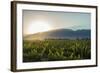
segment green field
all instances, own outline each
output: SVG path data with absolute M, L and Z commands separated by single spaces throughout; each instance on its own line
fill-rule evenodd
M 49 39 L 45 40 L 35 40 L 31 41 L 25 40 L 23 42 L 23 62 L 31 62 L 46 61 L 52 61 L 67 60 L 77 60 L 86 59 L 90 59 L 91 57 L 91 41 L 88 39 L 84 39 L 78 40 L 80 39 L 74 40 L 69 40 L 65 39 L 67 40 L 55 39 L 56 40 L 52 39 Z

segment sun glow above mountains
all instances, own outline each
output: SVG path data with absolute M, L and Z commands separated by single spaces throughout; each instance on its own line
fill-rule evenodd
M 52 28 L 48 22 L 44 21 L 41 21 L 37 20 L 33 22 L 31 22 L 31 25 L 30 23 L 27 29 L 27 33 L 30 34 L 34 34 L 35 33 L 47 31 L 52 29 Z
M 54 12 L 50 11 L 41 11 L 35 10 L 37 11 L 33 10 L 23 10 L 23 35 L 26 36 L 32 34 L 44 32 L 52 30 L 61 29 L 70 29 L 74 30 L 85 29 L 91 29 L 90 23 L 91 21 L 91 15 L 90 13 L 86 13 L 70 12 L 56 12 L 52 11 Z

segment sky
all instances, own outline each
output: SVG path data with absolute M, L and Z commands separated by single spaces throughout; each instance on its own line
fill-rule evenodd
M 27 10 L 23 10 L 23 33 L 24 35 L 38 33 L 38 32 L 42 32 L 55 29 L 64 29 L 62 28 L 67 29 L 77 30 L 80 29 L 90 29 L 91 27 L 91 15 L 90 13 L 74 12 L 64 12 L 48 11 L 43 11 Z

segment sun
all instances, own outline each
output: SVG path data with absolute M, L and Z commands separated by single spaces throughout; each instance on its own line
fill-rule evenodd
M 32 23 L 28 26 L 27 33 L 30 34 L 34 34 L 35 33 L 47 31 L 51 29 L 50 24 L 49 23 L 45 21 L 40 21 L 39 20 L 35 21 L 31 22 Z

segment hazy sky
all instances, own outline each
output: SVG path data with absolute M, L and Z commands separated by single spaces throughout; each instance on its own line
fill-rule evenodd
M 72 12 L 57 12 L 45 11 L 41 11 L 27 10 L 23 10 L 23 34 L 32 34 L 43 31 L 55 29 L 65 28 L 66 29 L 71 29 L 75 30 L 80 29 L 90 29 L 91 19 L 91 14 L 89 13 L 84 13 L 80 12 L 82 13 Z

